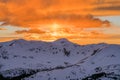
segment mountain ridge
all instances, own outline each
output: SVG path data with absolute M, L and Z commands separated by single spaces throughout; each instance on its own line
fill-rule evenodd
M 2 42 L 0 42 L 0 43 L 13 42 L 43 42 L 48 43 L 59 42 L 63 42 L 61 41 L 66 42 L 70 42 L 74 44 L 76 44 L 78 43 L 75 43 L 71 41 L 66 38 L 61 38 L 53 41 L 49 41 L 37 40 L 27 40 L 22 38 L 20 39 L 16 39 L 8 41 Z M 109 43 L 99 42 L 101 43 L 95 43 L 89 44 L 85 44 L 83 45 L 88 45 L 101 44 L 107 44 Z M 114 45 L 118 45 L 120 44 L 116 44 Z M 81 45 L 81 44 L 77 44 L 79 45 Z
M 104 78 L 108 78 L 106 79 L 109 80 L 109 77 L 113 76 L 119 79 L 120 79 L 117 75 L 120 75 L 119 71 L 120 69 L 119 64 L 120 66 L 120 61 L 119 63 L 120 57 L 120 45 L 111 44 L 101 43 L 97 44 L 81 45 L 75 44 L 71 42 L 66 39 L 62 38 L 52 42 L 32 41 L 27 41 L 22 39 L 9 41 L 7 42 L 0 43 L 0 76 L 2 76 L 1 79 L 12 80 L 59 80 L 88 80 L 88 78 L 91 78 L 91 80 L 98 80 L 96 79 L 107 80 Z M 114 74 L 113 75 L 110 73 L 114 72 Z M 101 75 L 101 77 L 97 77 L 99 76 L 97 75 Z M 95 79 L 96 74 L 97 76 Z M 115 79 L 110 78 L 113 80 Z M 104 76 L 107 75 L 107 77 Z

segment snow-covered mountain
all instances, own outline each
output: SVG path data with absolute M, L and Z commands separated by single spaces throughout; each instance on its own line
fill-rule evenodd
M 15 40 L 7 42 L 0 43 L 0 80 L 120 80 L 120 45 L 106 44 L 105 43 L 86 45 L 79 45 L 71 42 L 66 39 L 60 39 L 53 42 L 33 41 L 28 41 L 21 39 L 17 40 Z

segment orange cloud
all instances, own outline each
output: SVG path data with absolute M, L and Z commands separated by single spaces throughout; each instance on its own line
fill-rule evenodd
M 38 27 L 39 25 L 46 24 L 50 24 L 54 22 L 60 22 L 62 24 L 66 24 L 78 26 L 83 27 L 98 27 L 105 23 L 105 22 L 98 19 L 96 19 L 92 16 L 84 16 L 82 15 L 93 14 L 92 11 L 95 7 L 96 6 L 92 4 L 97 1 L 95 0 L 86 0 L 86 2 L 85 2 L 82 0 L 65 0 L 64 2 L 61 0 L 28 0 L 30 1 L 26 0 L 21 1 L 19 0 L 0 0 L 0 21 L 2 21 L 4 22 L 3 25 L 9 25 L 25 27 Z
M 7 30 L 4 28 L 0 28 L 0 30 Z

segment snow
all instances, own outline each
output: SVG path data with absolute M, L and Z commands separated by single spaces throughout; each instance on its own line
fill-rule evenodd
M 81 79 L 96 73 L 102 72 L 103 71 L 107 73 L 114 72 L 120 75 L 119 71 L 120 69 L 120 45 L 108 44 L 102 43 L 98 44 L 84 45 L 79 45 L 71 42 L 64 38 L 62 39 L 60 39 L 53 42 L 33 41 L 27 41 L 22 39 L 16 40 L 11 41 L 7 42 L 0 43 L 0 52 L 0 65 L 2 65 L 0 68 L 0 74 L 4 75 L 6 78 L 6 76 L 13 77 L 18 76 L 22 74 L 23 73 L 19 72 L 21 69 L 25 71 L 26 72 L 33 70 L 37 71 L 35 70 L 49 69 L 48 71 L 39 71 L 32 75 L 23 79 L 28 80 L 71 80 L 81 80 Z M 102 68 L 102 70 L 98 72 L 96 72 L 96 68 L 98 68 L 98 67 Z M 57 69 L 58 66 L 61 66 L 65 68 L 63 69 Z M 67 50 L 65 51 L 70 52 L 70 54 L 66 55 L 64 50 Z M 103 77 L 102 80 L 107 80 L 107 78 Z M 51 71 L 50 69 L 54 69 L 52 70 Z M 12 74 L 16 73 L 15 75 Z

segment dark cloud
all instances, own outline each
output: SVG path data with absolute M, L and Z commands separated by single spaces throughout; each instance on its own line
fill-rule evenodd
M 114 10 L 114 11 L 118 10 L 119 12 L 120 8 L 120 4 L 119 6 L 107 6 L 109 7 L 106 6 L 98 7 L 93 10 L 97 10 L 108 11 L 106 10 L 110 11 L 108 10 Z
M 94 0 L 93 4 L 96 5 L 94 4 L 101 5 L 105 5 L 108 4 L 106 5 L 110 4 L 109 5 L 113 4 L 111 5 L 120 4 L 120 0 L 95 0 L 97 1 Z
M 16 31 L 17 34 L 21 34 L 30 33 L 43 34 L 46 32 L 38 29 L 31 29 L 29 30 L 22 30 Z
M 0 0 L 0 2 L 1 2 L 5 3 L 9 1 L 10 0 Z

